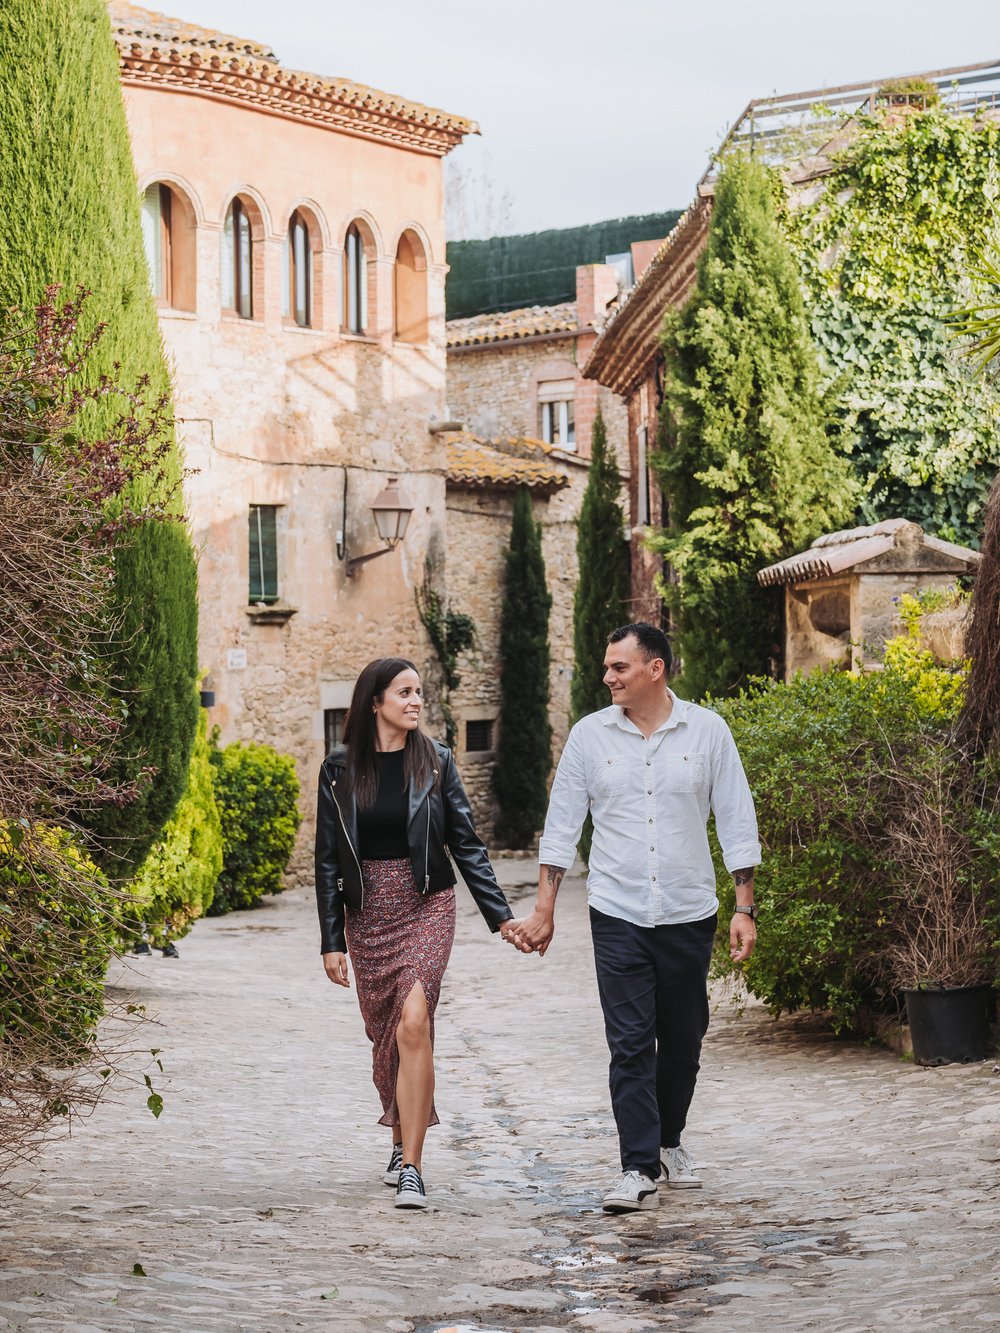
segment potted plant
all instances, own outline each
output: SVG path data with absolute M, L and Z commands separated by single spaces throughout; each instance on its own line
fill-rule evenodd
M 992 988 L 1000 975 L 1000 790 L 998 761 L 976 756 L 952 737 L 938 735 L 896 757 L 895 770 L 887 776 L 883 851 L 897 881 L 885 958 L 888 981 L 904 995 L 915 1058 L 921 1065 L 980 1060 L 986 1057 Z

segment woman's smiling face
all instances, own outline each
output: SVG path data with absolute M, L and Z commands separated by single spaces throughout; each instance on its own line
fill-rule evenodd
M 390 730 L 401 733 L 416 730 L 419 724 L 423 706 L 421 681 L 415 670 L 407 668 L 392 679 L 380 698 L 376 698 L 374 705 L 377 721 Z

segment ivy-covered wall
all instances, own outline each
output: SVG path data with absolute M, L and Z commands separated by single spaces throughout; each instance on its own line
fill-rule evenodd
M 968 273 L 993 215 L 1000 125 L 906 105 L 864 121 L 818 189 L 800 193 L 784 216 L 803 278 L 809 318 L 819 353 L 833 436 L 851 458 L 863 484 L 860 520 L 905 516 L 944 538 L 977 546 L 986 492 L 1000 465 L 1000 397 L 986 381 L 976 379 L 958 354 L 950 318 L 969 301 Z

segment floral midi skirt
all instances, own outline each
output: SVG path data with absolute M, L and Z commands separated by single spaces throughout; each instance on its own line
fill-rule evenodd
M 364 898 L 361 910 L 348 910 L 345 923 L 348 949 L 353 965 L 360 1010 L 373 1051 L 373 1081 L 381 1099 L 383 1114 L 378 1123 L 390 1126 L 397 1123 L 396 1086 L 398 1059 L 396 1032 L 406 1000 L 417 983 L 422 987 L 428 1007 L 432 1046 L 434 1038 L 434 1016 L 455 933 L 455 897 L 453 888 L 423 895 L 418 890 L 409 859 L 362 861 Z M 433 1104 L 428 1125 L 440 1123 Z

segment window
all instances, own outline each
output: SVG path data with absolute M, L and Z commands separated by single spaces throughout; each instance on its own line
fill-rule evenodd
M 310 327 L 313 321 L 312 302 L 313 273 L 312 256 L 308 226 L 302 214 L 297 210 L 292 214 L 289 224 L 285 253 L 284 316 L 293 319 L 299 327 Z
M 629 291 L 635 283 L 633 257 L 631 251 L 606 255 L 605 263 L 616 271 L 620 291 Z
M 572 380 L 546 382 L 539 385 L 538 394 L 540 421 L 539 432 L 543 442 L 566 449 L 575 449 L 574 385 Z
M 427 341 L 427 304 L 426 259 L 419 239 L 410 231 L 400 237 L 394 269 L 395 335 L 402 342 L 421 343 Z
M 251 505 L 249 511 L 249 604 L 272 604 L 278 600 L 277 535 L 277 506 Z
M 639 428 L 637 435 L 637 498 L 636 521 L 637 525 L 648 525 L 650 521 L 650 491 L 648 465 L 648 427 L 644 425 Z
M 346 235 L 344 254 L 343 289 L 343 325 L 348 331 L 358 334 L 365 334 L 368 323 L 368 263 L 364 240 L 356 223 L 352 224 Z
M 334 709 L 325 709 L 323 714 L 324 722 L 324 730 L 325 752 L 329 755 L 336 746 L 342 743 L 344 726 L 348 710 L 340 708 Z
M 493 750 L 493 721 L 485 718 L 480 720 L 467 720 L 466 725 L 466 743 L 465 748 L 467 752 L 484 752 Z
M 224 309 L 235 311 L 241 318 L 249 319 L 253 318 L 253 243 L 251 219 L 242 200 L 237 197 L 230 205 L 226 215 L 223 237 L 222 258 L 222 305 Z
M 153 294 L 156 300 L 168 306 L 172 304 L 172 258 L 171 253 L 172 225 L 172 197 L 170 189 L 165 185 L 157 183 L 149 186 L 143 195 L 141 213 L 143 237 Z

